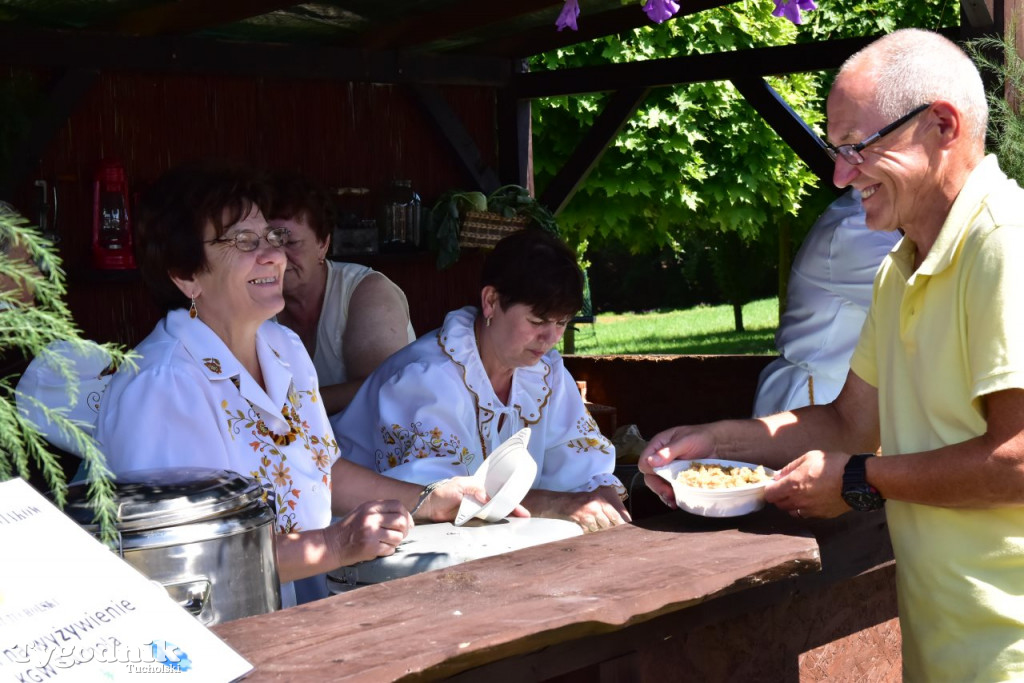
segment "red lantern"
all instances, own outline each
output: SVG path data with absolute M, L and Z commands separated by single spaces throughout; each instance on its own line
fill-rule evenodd
M 133 248 L 133 236 L 131 227 L 129 190 L 123 165 L 118 159 L 111 158 L 102 160 L 96 172 L 94 186 L 92 253 L 93 267 L 100 269 L 134 269 L 136 265 Z

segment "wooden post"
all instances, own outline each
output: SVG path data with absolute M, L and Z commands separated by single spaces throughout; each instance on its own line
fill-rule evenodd
M 499 173 L 502 184 L 516 184 L 529 190 L 530 194 L 534 196 L 531 141 L 532 134 L 531 100 L 518 98 L 506 87 L 498 90 L 497 97 L 497 108 Z M 526 72 L 528 68 L 526 61 L 521 61 L 513 64 L 515 70 L 520 73 Z
M 1013 40 L 1018 57 L 1024 60 L 1024 0 L 1001 0 L 1003 5 L 1003 34 L 1005 38 Z M 1008 79 L 1005 96 L 1014 112 L 1019 111 L 1021 93 L 1016 92 L 1012 84 Z

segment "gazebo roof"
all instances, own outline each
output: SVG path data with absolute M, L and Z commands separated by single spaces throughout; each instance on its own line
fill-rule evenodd
M 835 67 L 872 37 L 694 55 L 560 71 L 529 73 L 522 60 L 530 56 L 603 36 L 619 34 L 651 23 L 638 0 L 583 0 L 577 31 L 556 29 L 555 23 L 565 0 L 515 0 L 501 3 L 472 0 L 335 0 L 299 3 L 286 0 L 0 0 L 0 65 L 46 67 L 63 71 L 69 92 L 92 74 L 107 71 L 195 72 L 260 77 L 405 84 L 422 89 L 438 85 L 494 86 L 514 100 L 596 91 L 614 91 L 602 130 L 579 156 L 578 169 L 546 200 L 556 209 L 569 196 L 591 162 L 652 86 L 728 79 L 817 174 L 827 178 L 832 169 L 813 134 L 764 80 L 765 76 Z M 1020 0 L 961 0 L 964 27 L 946 29 L 953 38 L 982 30 L 1002 32 L 1004 7 L 1013 7 Z M 734 0 L 686 0 L 676 18 L 730 4 Z
M 625 5 L 619 0 L 586 0 L 578 31 L 557 31 L 554 26 L 564 0 L 519 0 L 501 3 L 454 0 L 333 0 L 299 3 L 281 0 L 0 0 L 0 25 L 6 33 L 43 30 L 89 36 L 98 41 L 104 37 L 151 37 L 202 38 L 255 43 L 283 44 L 379 51 L 401 51 L 422 54 L 517 58 L 627 30 L 650 23 L 638 2 Z M 733 0 L 699 0 L 685 4 L 682 15 L 728 4 Z

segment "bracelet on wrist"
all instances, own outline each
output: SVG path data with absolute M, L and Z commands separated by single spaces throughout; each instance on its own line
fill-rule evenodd
M 410 515 L 414 516 L 421 508 L 432 493 L 438 488 L 449 481 L 449 479 L 442 479 L 426 485 L 420 493 L 417 503 L 410 511 Z

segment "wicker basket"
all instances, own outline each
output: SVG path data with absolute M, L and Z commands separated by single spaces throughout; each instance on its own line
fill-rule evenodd
M 529 225 L 530 219 L 524 216 L 520 216 L 508 218 L 496 213 L 486 212 L 470 212 L 464 214 L 460 228 L 459 245 L 464 248 L 471 247 L 492 248 L 503 238 Z

